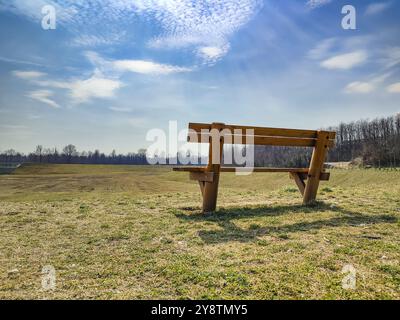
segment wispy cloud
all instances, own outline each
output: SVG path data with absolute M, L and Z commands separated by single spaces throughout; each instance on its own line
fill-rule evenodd
M 361 50 L 355 52 L 339 55 L 333 57 L 328 59 L 321 62 L 321 66 L 327 69 L 337 69 L 346 70 L 358 66 L 362 64 L 366 61 L 368 56 L 366 52 Z
M 50 99 L 53 95 L 53 92 L 49 90 L 35 90 L 37 91 L 32 91 L 27 94 L 27 97 L 38 101 L 46 104 L 54 108 L 60 108 L 60 105 L 55 102 L 54 100 Z
M 100 76 L 95 75 L 90 78 L 85 80 L 80 80 L 69 83 L 68 87 L 70 91 L 70 95 L 75 103 L 82 103 L 87 102 L 94 98 L 110 98 L 114 97 L 115 91 L 122 87 L 123 85 L 121 81 L 112 79 L 108 79 Z
M 124 107 L 109 107 L 110 110 L 116 112 L 127 113 L 132 112 L 132 108 Z
M 371 83 L 365 82 L 360 82 L 356 81 L 358 82 L 353 82 L 347 85 L 346 89 L 345 87 L 345 92 L 348 93 L 369 93 L 375 90 L 375 86 Z
M 392 93 L 400 93 L 400 82 L 392 84 L 387 87 L 387 92 Z
M 383 56 L 379 61 L 383 64 L 385 68 L 389 69 L 395 67 L 395 66 L 400 64 L 400 47 L 390 47 L 383 50 L 382 51 L 382 56 Z
M 348 84 L 344 90 L 345 93 L 352 94 L 365 94 L 370 93 L 374 91 L 392 75 L 392 72 L 388 72 L 380 75 L 375 75 L 371 76 L 369 80 L 365 81 L 356 81 L 349 84 Z
M 308 0 L 306 4 L 307 7 L 311 9 L 314 9 L 323 6 L 333 1 L 331 0 Z
M 34 62 L 25 60 L 17 59 L 1 56 L 0 57 L 0 61 L 1 61 L 14 64 L 30 65 L 31 66 L 42 67 L 45 65 L 38 63 Z
M 68 95 L 72 100 L 72 104 L 79 104 L 91 101 L 92 99 L 99 98 L 112 98 L 115 96 L 115 92 L 123 86 L 123 84 L 120 80 L 116 79 L 112 79 L 104 77 L 101 73 L 95 72 L 92 76 L 86 79 L 72 79 L 65 81 L 52 80 L 40 81 L 36 81 L 37 85 L 44 87 L 60 89 L 64 89 L 68 90 Z
M 27 0 L 12 0 L 0 4 L 0 10 L 7 10 L 27 17 L 35 21 L 41 21 L 41 8 L 46 4 L 54 5 L 57 10 L 57 21 L 59 25 L 75 35 L 74 45 L 90 46 L 105 45 L 121 40 L 121 35 L 138 15 L 157 22 L 162 32 L 148 40 L 149 46 L 160 49 L 169 48 L 182 48 L 193 47 L 196 57 L 200 56 L 207 61 L 214 62 L 228 52 L 230 37 L 252 19 L 262 7 L 263 0 L 238 0 L 202 1 L 182 0 L 178 1 L 170 0 L 157 1 L 153 0 L 96 0 L 85 2 L 70 0 L 39 0 L 35 1 Z M 218 48 L 218 54 L 201 54 L 204 48 Z
M 229 50 L 229 45 L 226 45 L 222 47 L 209 46 L 201 47 L 198 50 L 198 55 L 204 59 L 206 61 L 214 61 L 214 62 L 226 55 L 226 54 Z
M 95 47 L 107 45 L 114 45 L 120 43 L 122 43 L 124 38 L 126 34 L 126 32 L 122 32 L 112 36 L 106 37 L 93 34 L 87 34 L 79 35 L 73 39 L 71 43 L 73 46 L 82 47 Z
M 176 73 L 189 72 L 193 70 L 192 68 L 178 66 L 167 64 L 158 63 L 153 61 L 147 60 L 124 59 L 118 60 L 113 60 L 104 58 L 96 53 L 97 52 L 89 51 L 85 53 L 85 54 L 88 59 L 95 67 L 103 73 L 109 73 L 114 75 L 112 76 L 119 76 L 124 73 L 129 73 L 129 72 L 141 74 L 146 75 L 167 75 Z
M 321 59 L 327 56 L 335 45 L 337 41 L 337 38 L 329 38 L 321 41 L 312 49 L 308 52 L 308 57 L 312 59 Z
M 44 6 L 50 4 L 59 8 L 61 7 L 56 4 L 56 1 L 52 1 L 38 0 L 34 1 L 26 0 L 12 0 L 10 1 L 4 1 L 0 3 L 0 10 L 13 12 L 13 13 L 26 16 L 32 19 L 40 21 L 42 17 L 41 10 Z
M 21 79 L 28 80 L 37 79 L 46 76 L 46 73 L 35 71 L 26 71 L 16 70 L 11 73 L 16 77 L 17 77 Z
M 142 60 L 113 60 L 105 59 L 96 53 L 91 51 L 86 53 L 86 56 L 93 65 L 94 69 L 93 73 L 90 77 L 82 79 L 74 79 L 62 80 L 43 78 L 46 74 L 41 72 L 29 70 L 28 71 L 18 70 L 11 73 L 16 77 L 29 81 L 34 84 L 41 87 L 57 89 L 63 89 L 68 91 L 68 96 L 73 104 L 80 104 L 88 102 L 94 99 L 106 99 L 113 98 L 118 90 L 125 85 L 120 79 L 124 73 L 134 73 L 151 76 L 159 76 L 192 71 L 191 68 L 182 67 Z M 48 104 L 54 107 L 60 106 L 51 99 L 52 91 L 48 90 L 39 90 L 29 93 L 29 97 Z
M 32 91 L 27 94 L 28 97 L 47 104 L 55 108 L 60 108 L 60 105 L 50 98 L 53 96 L 53 91 L 49 90 L 49 88 L 58 89 L 63 89 L 68 90 L 68 94 L 73 104 L 78 104 L 88 102 L 95 98 L 110 98 L 114 97 L 115 92 L 123 86 L 123 83 L 117 79 L 111 79 L 104 76 L 98 71 L 95 70 L 94 74 L 90 77 L 85 79 L 71 79 L 67 80 L 43 79 L 46 74 L 38 71 L 13 71 L 12 74 L 17 77 L 26 81 L 30 81 L 30 83 L 40 87 L 46 87 L 46 89 L 40 90 Z
M 71 42 L 72 45 L 87 46 L 109 45 L 119 41 L 127 28 L 126 25 L 134 19 L 135 11 L 135 2 L 140 2 L 140 0 L 121 0 L 117 1 L 111 0 L 98 0 L 88 1 L 66 0 L 10 0 L 0 2 L 0 10 L 8 11 L 20 16 L 24 16 L 35 23 L 40 24 L 43 17 L 42 9 L 46 4 L 55 7 L 57 14 L 57 28 L 63 28 L 71 34 L 73 38 Z
M 28 119 L 35 120 L 42 119 L 42 116 L 38 115 L 28 115 L 28 117 L 27 115 Z
M 144 1 L 139 8 L 141 12 L 146 12 L 157 19 L 161 24 L 164 30 L 164 34 L 153 39 L 148 43 L 153 47 L 159 48 L 166 47 L 179 48 L 193 46 L 197 48 L 196 51 L 204 58 L 214 61 L 216 57 L 220 57 L 227 53 L 227 48 L 229 48 L 229 37 L 250 21 L 253 16 L 257 13 L 262 6 L 262 0 L 237 0 L 203 1 L 194 2 L 190 0 L 183 0 L 181 1 Z M 214 53 L 218 51 L 218 54 L 207 54 L 208 49 L 204 53 L 204 48 L 213 48 Z
M 389 8 L 392 4 L 391 2 L 379 2 L 375 3 L 372 3 L 367 6 L 365 13 L 367 15 L 373 15 L 381 13 Z
M 130 72 L 149 75 L 166 75 L 174 73 L 188 72 L 192 70 L 189 68 L 181 67 L 165 64 L 156 63 L 151 61 L 137 60 L 117 60 L 112 62 L 113 68 L 117 71 L 126 72 Z

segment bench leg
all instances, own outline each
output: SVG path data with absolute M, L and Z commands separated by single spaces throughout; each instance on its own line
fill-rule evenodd
M 305 190 L 303 199 L 303 203 L 304 205 L 308 205 L 314 203 L 316 200 L 316 198 L 319 186 L 319 179 L 316 177 L 314 177 L 310 176 L 307 182 Z
M 218 193 L 219 179 L 220 174 L 215 172 L 213 182 L 204 182 L 203 201 L 203 213 L 207 213 L 214 212 L 216 209 Z
M 323 131 L 319 131 L 317 138 L 317 143 L 314 149 L 311 160 L 307 183 L 305 187 L 304 193 L 303 204 L 307 205 L 315 202 L 319 186 L 321 173 L 322 173 L 326 155 L 328 150 L 329 133 Z
M 304 196 L 305 186 L 305 184 L 303 180 L 298 173 L 294 172 L 289 173 L 294 180 L 302 196 Z

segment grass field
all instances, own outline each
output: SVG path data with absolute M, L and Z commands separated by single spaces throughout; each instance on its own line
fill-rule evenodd
M 63 299 L 67 298 L 110 299 L 394 299 L 400 299 L 400 172 L 372 170 L 333 170 L 331 181 L 322 184 L 319 195 L 320 202 L 312 207 L 301 207 L 301 198 L 286 174 L 260 174 L 244 177 L 227 174 L 222 176 L 218 213 L 204 215 L 200 214 L 200 192 L 197 185 L 189 180 L 187 174 L 171 172 L 170 168 L 119 166 L 39 165 L 24 165 L 13 174 L 0 177 L 0 299 Z M 56 289 L 52 291 L 43 291 L 41 269 L 47 265 L 55 266 L 57 276 Z M 343 266 L 351 264 L 356 270 L 356 290 L 342 289 Z

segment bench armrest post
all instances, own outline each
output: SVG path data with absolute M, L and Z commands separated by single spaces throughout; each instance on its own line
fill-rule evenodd
M 219 181 L 222 158 L 223 158 L 223 139 L 219 133 L 224 129 L 225 125 L 221 123 L 213 123 L 211 126 L 211 132 L 209 150 L 209 157 L 207 169 L 207 172 L 212 172 L 214 173 L 212 182 L 204 182 L 203 197 L 203 213 L 214 212 L 216 209 L 218 193 Z M 219 163 L 213 163 L 217 155 L 219 158 Z M 214 153 L 219 151 L 219 155 Z M 216 129 L 219 132 L 216 135 Z

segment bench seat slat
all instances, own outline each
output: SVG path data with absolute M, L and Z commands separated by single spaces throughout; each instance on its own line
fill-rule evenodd
M 307 168 L 279 168 L 261 167 L 257 167 L 252 171 L 257 172 L 289 172 L 304 173 L 308 173 L 309 169 Z M 185 172 L 205 172 L 207 171 L 207 167 L 192 166 L 183 166 L 181 167 L 174 167 L 173 169 L 174 171 Z M 246 170 L 247 168 L 242 167 L 236 168 L 238 167 L 221 167 L 220 170 L 222 172 L 235 172 L 238 170 Z
M 251 171 L 257 173 L 297 173 L 301 179 L 306 180 L 308 179 L 308 175 L 309 169 L 307 168 L 278 168 L 262 167 L 258 167 Z M 177 167 L 173 168 L 174 171 L 183 172 L 189 172 L 193 174 L 192 178 L 197 177 L 196 175 L 201 174 L 207 174 L 207 167 L 187 166 L 183 167 Z M 242 168 L 230 167 L 221 167 L 220 172 L 227 172 L 225 173 L 234 172 L 241 169 L 246 173 L 246 168 L 240 167 Z M 330 177 L 330 172 L 322 172 L 319 180 L 328 181 Z M 204 179 L 205 182 L 208 179 Z

